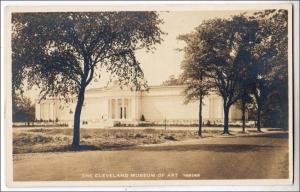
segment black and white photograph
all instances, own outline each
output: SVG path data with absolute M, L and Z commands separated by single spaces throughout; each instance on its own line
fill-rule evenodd
M 292 4 L 287 3 L 262 6 L 204 6 L 151 6 L 81 7 L 75 6 L 7 7 L 5 21 L 8 49 L 5 55 L 6 71 L 5 116 L 6 128 L 6 158 L 9 162 L 6 172 L 10 179 L 10 184 L 42 183 L 46 186 L 52 182 L 95 182 L 101 186 L 101 182 L 133 182 L 162 181 L 171 182 L 190 181 L 194 184 L 204 185 L 211 181 L 229 181 L 236 184 L 245 185 L 254 180 L 266 184 L 292 184 L 294 176 L 293 147 L 293 95 Z

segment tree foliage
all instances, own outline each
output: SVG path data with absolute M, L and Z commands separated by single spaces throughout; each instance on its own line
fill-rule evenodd
M 162 33 L 158 26 L 162 22 L 154 12 L 101 12 L 85 13 L 68 12 L 64 13 L 14 13 L 12 19 L 14 25 L 13 40 L 13 67 L 16 71 L 14 74 L 14 87 L 20 87 L 22 84 L 22 79 L 27 78 L 30 86 L 37 84 L 44 94 L 68 96 L 66 94 L 77 94 L 81 86 L 87 86 L 93 77 L 98 77 L 96 74 L 100 69 L 105 70 L 118 78 L 120 83 L 128 85 L 132 83 L 138 87 L 143 77 L 143 73 L 134 54 L 134 50 L 145 48 L 148 50 L 154 50 L 153 44 L 161 42 L 160 34 Z
M 190 33 L 192 34 L 180 35 L 177 39 L 184 41 L 186 44 L 185 48 L 180 51 L 184 51 L 185 55 L 181 65 L 183 72 L 181 76 L 182 82 L 184 82 L 185 88 L 184 92 L 185 96 L 185 104 L 196 101 L 199 101 L 198 128 L 198 135 L 202 137 L 202 123 L 203 125 L 202 116 L 202 112 L 203 100 L 205 96 L 209 94 L 209 92 L 212 87 L 212 83 L 206 68 L 201 65 L 203 64 L 199 62 L 201 57 L 200 51 L 194 51 L 197 50 L 202 50 L 199 47 L 200 43 L 197 37 L 197 33 Z
M 273 117 L 281 117 L 281 127 L 287 127 L 288 107 L 288 35 L 288 14 L 287 10 L 265 10 L 250 16 L 240 15 L 233 16 L 228 19 L 212 19 L 205 21 L 201 24 L 192 32 L 186 35 L 182 35 L 179 39 L 184 40 L 188 45 L 184 50 L 186 55 L 183 66 L 185 75 L 190 77 L 193 73 L 196 78 L 205 77 L 209 80 L 205 83 L 197 81 L 191 82 L 190 90 L 192 94 L 186 93 L 191 98 L 200 97 L 203 90 L 199 89 L 196 92 L 193 88 L 198 87 L 205 88 L 208 81 L 210 85 L 223 99 L 224 109 L 224 133 L 228 133 L 228 113 L 231 105 L 238 102 L 244 115 L 247 107 L 251 112 L 255 108 L 256 113 L 257 127 L 260 132 L 260 123 L 262 117 L 264 122 L 270 121 L 270 114 Z M 245 117 L 242 121 L 245 122 Z
M 12 102 L 12 114 L 13 122 L 31 122 L 35 120 L 35 107 L 30 99 L 20 94 L 13 93 Z
M 257 117 L 257 126 L 260 130 L 261 116 L 266 120 L 272 112 L 278 113 L 281 120 L 280 126 L 287 128 L 288 106 L 288 14 L 287 10 L 280 10 L 267 10 L 260 12 L 256 12 L 254 16 L 251 19 L 259 22 L 259 29 L 256 35 L 257 43 L 253 46 L 252 55 L 252 60 L 255 66 L 254 68 L 255 80 L 253 83 L 253 90 L 256 105 Z
M 163 34 L 159 27 L 162 22 L 155 12 L 124 12 L 76 12 L 16 13 L 12 14 L 13 30 L 13 54 L 12 58 L 13 64 L 13 88 L 23 88 L 22 79 L 27 78 L 29 88 L 36 84 L 41 91 L 41 95 L 67 98 L 71 95 L 76 95 L 77 102 L 74 119 L 74 135 L 73 144 L 75 147 L 79 146 L 79 136 L 80 116 L 84 98 L 85 89 L 94 78 L 99 78 L 101 70 L 110 73 L 113 78 L 118 80 L 119 84 L 128 86 L 137 89 L 147 86 L 143 79 L 144 75 L 139 62 L 135 56 L 135 51 L 141 49 L 152 51 L 155 49 L 154 45 L 162 41 L 161 34 Z
M 248 18 L 243 15 L 238 15 L 228 19 L 213 19 L 205 21 L 197 27 L 194 33 L 195 39 L 197 45 L 192 50 L 193 52 L 197 52 L 197 54 L 193 56 L 197 61 L 201 67 L 201 71 L 205 71 L 211 85 L 218 94 L 223 98 L 224 110 L 224 133 L 229 133 L 228 126 L 228 116 L 230 107 L 240 98 L 240 94 L 239 90 L 241 80 L 243 76 L 242 70 L 246 70 L 244 62 L 251 60 L 250 49 L 255 39 L 255 33 L 257 29 L 257 23 L 248 19 Z
M 188 103 L 196 100 L 196 101 L 208 94 L 211 87 L 211 83 L 212 83 L 210 78 L 208 78 L 208 74 L 205 67 L 199 61 L 201 56 L 201 52 L 196 50 L 202 50 L 199 46 L 201 43 L 197 37 L 197 33 L 190 33 L 192 34 L 180 35 L 177 39 L 184 41 L 186 44 L 185 48 L 181 50 L 185 52 L 184 60 L 182 61 L 181 68 L 183 72 L 181 76 L 182 81 L 186 86 L 184 93 L 185 93 L 186 97 L 185 102 Z
M 162 85 L 166 86 L 170 86 L 183 85 L 183 81 L 181 76 L 178 76 L 177 79 L 175 75 L 170 75 L 168 79 L 162 82 Z

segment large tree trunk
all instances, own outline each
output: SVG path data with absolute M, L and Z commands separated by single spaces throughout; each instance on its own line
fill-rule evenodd
M 80 119 L 82 108 L 84 101 L 84 95 L 85 89 L 83 88 L 81 88 L 79 92 L 78 99 L 75 111 L 74 118 L 74 123 L 73 136 L 73 140 L 72 147 L 75 148 L 79 148 L 80 144 Z
M 262 103 L 262 93 L 260 93 L 260 95 L 257 93 L 257 89 L 254 93 L 255 98 L 257 106 L 256 117 L 257 115 L 256 124 L 257 128 L 257 132 L 261 132 L 261 119 Z
M 201 138 L 202 134 L 202 96 L 200 96 L 199 107 L 199 121 L 198 130 L 198 134 Z
M 288 130 L 288 123 L 289 125 L 288 120 L 289 122 L 288 115 L 288 99 L 287 94 L 281 97 L 280 108 L 280 128 L 285 129 L 283 130 Z
M 243 98 L 242 105 L 242 132 L 245 133 L 245 116 L 246 106 L 244 105 L 246 105 L 244 101 L 244 100 Z
M 223 134 L 230 134 L 229 131 L 229 108 L 231 107 L 224 105 L 224 129 Z
M 282 115 L 281 120 L 281 128 L 285 129 L 283 130 L 288 130 L 289 121 L 288 116 L 288 112 L 289 114 L 288 109 L 288 105 L 284 105 L 282 108 L 281 113 L 281 117 Z
M 261 109 L 260 105 L 258 105 L 257 112 L 257 124 L 256 122 L 257 126 L 257 131 L 260 132 L 261 132 Z

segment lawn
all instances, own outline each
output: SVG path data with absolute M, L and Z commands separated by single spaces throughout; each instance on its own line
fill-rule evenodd
M 127 129 L 118 128 L 111 129 L 81 129 L 81 144 L 83 150 L 111 150 L 136 146 L 146 144 L 154 144 L 163 143 L 167 141 L 179 141 L 194 138 L 198 138 L 197 133 L 197 127 L 193 130 L 190 129 L 186 130 L 168 130 L 147 128 L 135 129 Z M 72 129 L 68 128 L 13 128 L 13 154 L 24 153 L 51 152 L 68 151 L 72 150 L 70 146 L 72 142 Z M 207 138 L 216 134 L 221 134 L 221 129 L 219 130 L 204 130 L 203 132 Z
M 168 142 L 173 142 L 199 138 L 197 130 L 197 127 L 182 127 L 178 129 L 177 127 L 170 127 L 166 130 L 161 127 L 152 127 L 148 128 L 140 127 L 123 127 L 117 128 L 113 128 L 97 129 L 81 128 L 81 150 L 110 150 L 125 149 L 148 144 L 158 144 Z M 72 141 L 73 130 L 65 127 L 45 128 L 47 127 L 29 128 L 24 127 L 22 128 L 13 128 L 13 154 L 26 153 L 56 152 L 72 151 L 71 145 Z M 210 128 L 203 128 L 202 134 L 205 138 L 221 136 L 222 132 L 222 128 Z M 230 131 L 236 136 L 244 136 L 256 134 L 255 128 L 247 129 L 248 134 L 240 134 L 240 128 L 235 128 Z

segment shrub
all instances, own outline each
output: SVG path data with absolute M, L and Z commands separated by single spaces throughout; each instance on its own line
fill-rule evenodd
M 169 140 L 176 141 L 176 138 L 175 137 L 171 135 L 168 135 L 164 137 L 164 139 Z
M 139 133 L 138 132 L 135 136 L 135 138 L 142 138 L 146 137 L 146 136 Z

